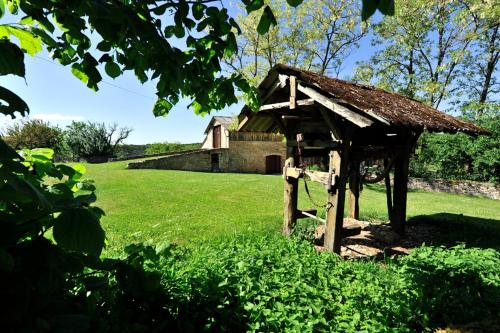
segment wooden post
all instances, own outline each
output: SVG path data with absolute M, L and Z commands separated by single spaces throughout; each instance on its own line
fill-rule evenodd
M 294 109 L 296 108 L 296 104 L 297 86 L 296 78 L 295 76 L 291 76 L 289 77 L 290 89 L 290 94 L 289 107 L 290 109 Z
M 399 235 L 403 236 L 405 231 L 407 199 L 407 188 L 410 150 L 405 150 L 398 154 L 395 159 L 394 178 L 394 194 L 392 211 L 390 217 L 391 226 Z
M 332 151 L 330 154 L 330 171 L 335 170 L 334 174 L 336 178 L 336 182 L 334 188 L 329 191 L 324 245 L 326 250 L 340 254 L 341 249 L 341 245 L 345 199 L 345 192 L 348 175 L 350 144 L 351 142 L 350 135 L 346 135 L 342 143 L 342 148 L 341 155 L 336 151 Z
M 386 169 L 389 168 L 390 162 L 388 158 L 384 158 L 384 170 L 387 170 L 387 174 L 385 175 L 384 179 L 386 190 L 387 209 L 388 213 L 389 220 L 392 221 L 391 216 L 393 207 L 392 204 L 392 194 L 390 178 L 390 170 Z
M 298 188 L 298 178 L 284 177 L 284 210 L 283 233 L 284 235 L 288 236 L 290 235 L 295 224 L 297 219 L 297 210 Z M 287 152 L 288 157 L 286 161 L 284 168 L 289 167 L 295 167 L 295 159 L 293 155 L 294 151 L 288 147 Z M 283 174 L 285 175 L 285 171 Z
M 351 164 L 349 180 L 349 218 L 356 219 L 354 220 L 359 220 L 359 206 L 360 184 L 361 179 L 360 170 L 360 162 L 352 162 Z

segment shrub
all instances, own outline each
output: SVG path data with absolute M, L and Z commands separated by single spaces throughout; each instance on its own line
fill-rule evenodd
M 12 125 L 7 127 L 2 135 L 5 142 L 15 149 L 25 149 L 43 148 L 43 147 L 52 149 L 58 151 L 60 147 L 62 132 L 57 126 L 53 126 L 49 123 L 38 119 L 27 119 L 16 122 Z
M 178 142 L 170 143 L 166 142 L 164 143 L 156 143 L 148 144 L 145 150 L 145 155 L 153 155 L 157 154 L 177 152 L 189 150 L 199 149 L 201 145 L 198 143 L 183 144 Z

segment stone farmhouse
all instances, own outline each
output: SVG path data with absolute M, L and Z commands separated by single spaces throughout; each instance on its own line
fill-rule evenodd
M 129 163 L 128 168 L 133 169 L 167 169 L 197 171 L 233 172 L 272 174 L 281 173 L 286 153 L 286 145 L 283 136 L 275 133 L 255 132 L 239 132 L 230 128 L 234 118 L 230 117 L 214 116 L 209 123 L 205 131 L 205 138 L 200 149 L 133 163 Z

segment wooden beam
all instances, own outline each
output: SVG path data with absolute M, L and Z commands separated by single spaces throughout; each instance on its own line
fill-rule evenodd
M 350 169 L 349 184 L 349 217 L 356 220 L 359 220 L 359 207 L 360 185 L 361 181 L 360 168 L 360 162 L 352 162 Z
M 302 168 L 290 167 L 285 166 L 283 170 L 283 177 L 286 178 L 290 177 L 293 178 L 299 178 L 303 176 Z
M 305 174 L 309 176 L 311 181 L 318 182 L 324 185 L 328 189 L 335 185 L 335 177 L 331 176 L 329 172 L 316 171 L 310 170 L 305 170 Z
M 271 112 L 271 116 L 274 122 L 278 127 L 281 133 L 282 134 L 287 138 L 289 137 L 289 133 L 284 123 L 283 122 L 275 113 Z
M 279 74 L 277 78 L 275 80 L 267 90 L 266 94 L 261 99 L 261 103 L 264 103 L 276 90 L 284 88 L 286 85 L 286 81 L 289 77 L 287 75 Z
M 330 154 L 330 172 L 334 171 L 335 177 L 338 180 L 332 190 L 329 191 L 327 213 L 325 232 L 325 239 L 324 246 L 326 250 L 340 254 L 343 224 L 343 219 L 345 200 L 345 192 L 348 175 L 350 147 L 351 143 L 351 132 L 349 128 L 344 135 L 342 145 L 341 155 L 336 151 L 332 151 Z
M 393 207 L 392 202 L 392 194 L 390 176 L 390 170 L 388 170 L 388 171 L 384 178 L 384 181 L 386 189 L 386 194 L 387 208 L 389 220 L 392 221 L 391 214 L 392 216 L 392 211 Z M 384 161 L 384 169 L 388 169 L 390 164 L 389 158 L 385 158 Z
M 338 149 L 341 147 L 341 143 L 338 141 L 315 140 L 308 140 L 306 139 L 305 141 L 301 141 L 301 148 L 314 149 L 322 149 L 326 148 L 334 150 Z M 296 145 L 297 147 L 297 141 L 295 140 L 287 140 L 287 145 L 295 147 Z
M 372 125 L 373 121 L 341 105 L 336 103 L 330 98 L 320 93 L 314 89 L 309 87 L 304 86 L 299 83 L 297 89 L 307 95 L 323 106 L 344 118 L 359 127 L 362 128 Z
M 245 116 L 243 120 L 239 123 L 237 130 L 238 131 L 248 122 L 249 118 L 248 116 Z
M 298 179 L 290 177 L 284 177 L 284 211 L 283 230 L 283 234 L 288 236 L 291 234 L 292 230 L 296 223 L 297 217 L 297 209 L 298 187 Z M 289 156 L 285 163 L 284 170 L 284 174 L 286 174 L 286 168 L 293 168 L 295 164 L 294 158 L 293 156 Z M 295 150 L 290 150 L 286 152 L 288 155 L 293 155 Z
M 259 110 L 260 111 L 272 110 L 279 109 L 289 108 L 292 109 L 292 107 L 291 102 L 280 102 L 278 103 L 277 103 L 262 105 Z M 314 100 L 312 99 L 305 99 L 301 100 L 297 100 L 295 104 L 299 106 L 309 106 L 314 104 Z
M 341 130 L 336 126 L 334 124 L 330 116 L 324 108 L 320 107 L 319 110 L 323 118 L 327 124 L 331 132 L 335 138 L 335 139 L 339 140 L 341 136 Z
M 296 103 L 297 87 L 296 78 L 295 76 L 291 76 L 289 77 L 290 91 L 290 109 L 295 109 L 296 107 Z

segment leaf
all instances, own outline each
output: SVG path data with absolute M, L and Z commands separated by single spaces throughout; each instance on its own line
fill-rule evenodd
M 3 15 L 5 14 L 5 5 L 4 0 L 0 0 L 0 18 L 4 16 Z
M 277 23 L 274 15 L 270 7 L 266 6 L 261 17 L 258 25 L 257 30 L 260 35 L 263 35 L 268 32 L 271 25 L 276 25 Z
M 264 5 L 264 0 L 251 0 L 246 6 L 247 13 L 250 13 L 259 9 Z
M 19 112 L 23 117 L 29 115 L 29 108 L 27 104 L 18 96 L 9 90 L 0 86 L 0 112 L 6 115 L 10 115 L 13 118 L 15 118 L 15 112 Z
M 155 104 L 153 110 L 155 117 L 163 116 L 167 115 L 173 106 L 170 102 L 165 99 L 158 99 Z
M 42 49 L 42 39 L 37 36 L 31 32 L 24 29 L 9 26 L 8 28 L 9 32 L 13 35 L 19 40 L 21 48 L 27 53 L 32 56 L 41 51 Z
M 6 159 L 21 159 L 21 156 L 11 147 L 0 138 L 0 158 L 1 160 Z M 1 99 L 1 94 L 0 97 Z
M 378 8 L 382 14 L 392 16 L 395 14 L 395 5 L 394 0 L 380 0 L 379 5 L 378 3 Z
M 0 39 L 0 75 L 5 75 L 12 74 L 24 77 L 25 75 L 24 54 L 18 46 L 5 39 Z
M 192 6 L 192 13 L 193 17 L 197 20 L 199 20 L 203 17 L 206 6 L 200 3 L 197 3 Z
M 65 210 L 54 220 L 53 236 L 58 245 L 67 250 L 89 253 L 98 257 L 104 247 L 105 235 L 98 218 L 91 210 L 84 208 L 76 208 L 74 209 Z
M 114 79 L 122 74 L 122 72 L 119 66 L 114 62 L 110 61 L 105 64 L 105 70 L 108 75 Z
M 362 20 L 365 21 L 369 19 L 375 12 L 377 8 L 378 1 L 372 0 L 362 0 Z
M 304 0 L 287 0 L 288 5 L 293 6 L 291 7 L 296 7 L 300 5 L 303 1 Z

